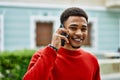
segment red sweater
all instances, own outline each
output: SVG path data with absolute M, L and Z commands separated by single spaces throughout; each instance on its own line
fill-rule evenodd
M 63 48 L 60 48 L 57 54 L 53 49 L 48 46 L 44 48 L 45 49 L 40 50 L 34 54 L 31 60 L 29 65 L 28 70 L 25 75 L 24 74 L 23 80 L 100 80 L 100 76 L 99 67 L 96 57 L 89 53 L 81 49 L 79 49 L 75 51 L 67 50 Z

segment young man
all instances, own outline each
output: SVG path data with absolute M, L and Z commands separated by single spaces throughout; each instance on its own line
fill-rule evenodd
M 61 25 L 65 28 L 59 28 L 53 36 L 51 43 L 43 49 L 40 50 L 35 53 L 32 58 L 29 65 L 28 70 L 25 75 L 24 74 L 23 80 L 100 80 L 100 71 L 98 62 L 96 58 L 96 57 L 80 48 L 83 42 L 87 36 L 87 29 L 88 17 L 86 13 L 81 9 L 76 7 L 72 7 L 65 10 L 62 14 L 60 18 L 61 22 Z M 66 42 L 64 46 L 61 46 L 61 40 L 65 40 L 65 42 Z M 65 36 L 60 34 L 65 33 L 70 37 L 65 37 Z

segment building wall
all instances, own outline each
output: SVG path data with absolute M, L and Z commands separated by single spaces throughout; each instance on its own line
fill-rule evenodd
M 31 16 L 51 16 L 57 18 L 58 22 L 58 26 L 56 25 L 54 32 L 59 26 L 59 16 L 64 9 L 65 8 L 53 8 L 47 7 L 49 8 L 43 7 L 24 7 L 6 6 L 0 6 L 0 15 L 3 15 L 4 21 L 4 49 L 7 50 L 14 50 L 18 49 L 31 48 L 31 27 L 30 29 L 31 23 Z M 93 37 L 97 38 L 97 46 L 95 47 L 95 51 L 117 51 L 119 44 L 119 27 L 120 29 L 119 25 L 120 15 L 120 11 L 116 10 L 103 10 L 89 9 L 85 9 L 85 10 L 88 14 L 90 19 L 94 18 L 98 21 L 97 22 L 95 26 L 96 30 L 97 29 L 96 33 L 94 30 L 93 33 L 94 34 L 98 34 Z M 83 47 L 88 50 L 94 51 L 91 47 Z
M 88 12 L 89 16 L 94 17 L 96 17 L 98 21 L 97 22 L 97 26 L 96 26 L 98 30 L 96 31 L 98 31 L 98 35 L 97 38 L 98 36 L 98 41 L 97 46 L 98 44 L 98 50 L 101 51 L 117 51 L 118 48 L 120 43 L 119 39 L 120 35 L 119 33 L 120 31 L 120 22 L 119 24 L 120 14 L 119 16 L 120 12 L 118 11 L 113 11 L 115 10 L 111 11 L 113 10 L 109 11 L 111 10 L 99 11 L 100 10 L 96 11 L 88 10 Z
M 7 2 L 5 1 L 10 2 L 18 2 L 31 3 L 43 3 L 52 4 L 56 4 L 69 5 L 77 5 L 81 6 L 79 5 L 86 6 L 105 6 L 105 1 L 107 0 L 0 0 L 2 2 Z

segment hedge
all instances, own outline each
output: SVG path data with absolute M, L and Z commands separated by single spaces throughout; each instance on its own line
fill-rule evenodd
M 32 55 L 33 55 L 34 52 L 35 54 L 35 50 L 18 50 L 14 51 L 8 51 L 0 52 L 0 77 L 1 75 L 0 80 L 22 80 L 22 78 L 26 71 L 30 60 Z

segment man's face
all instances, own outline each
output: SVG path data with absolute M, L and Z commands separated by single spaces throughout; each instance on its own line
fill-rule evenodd
M 70 16 L 64 23 L 65 28 L 69 31 L 69 44 L 66 44 L 66 47 L 69 49 L 76 49 L 80 48 L 80 47 L 87 36 L 87 22 L 85 18 L 81 16 L 82 17 L 78 16 Z

